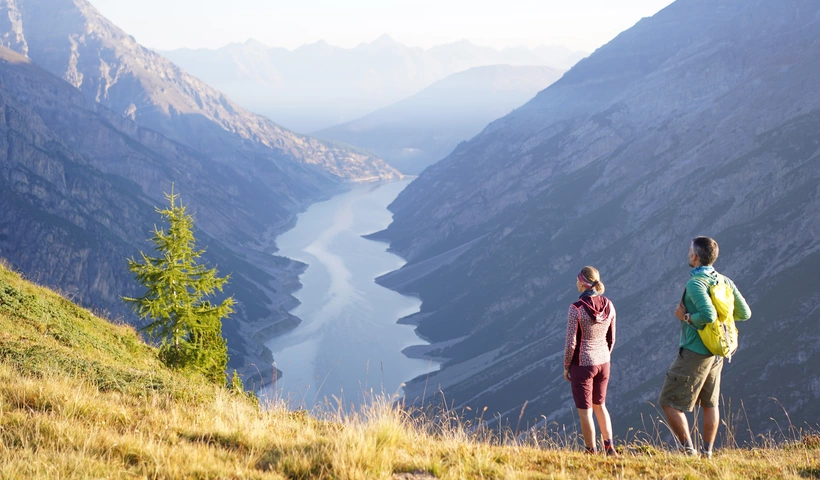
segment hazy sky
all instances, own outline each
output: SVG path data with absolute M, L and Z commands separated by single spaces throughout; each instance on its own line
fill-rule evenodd
M 339 46 L 349 47 L 372 40 L 385 33 L 405 44 L 424 47 L 464 39 L 483 45 L 499 48 L 510 45 L 562 44 L 575 49 L 591 51 L 605 43 L 643 17 L 650 16 L 670 4 L 673 0 L 287 0 L 89 0 L 103 14 L 143 44 L 156 49 L 219 47 L 232 42 L 242 42 L 252 37 L 270 46 L 293 48 L 322 39 Z

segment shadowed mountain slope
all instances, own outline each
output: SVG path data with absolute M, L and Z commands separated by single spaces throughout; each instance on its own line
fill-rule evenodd
M 418 333 L 436 343 L 426 354 L 448 359 L 439 373 L 415 380 L 406 391 L 411 401 L 440 386 L 448 401 L 517 417 L 526 401 L 525 418 L 572 423 L 571 391 L 561 376 L 567 305 L 575 300 L 574 277 L 583 265 L 597 266 L 620 315 L 608 404 L 620 433 L 638 421 L 638 413 L 651 411 L 676 348 L 680 326 L 673 313 L 688 275 L 685 258 L 691 237 L 709 234 L 720 242 L 721 255 L 715 267 L 734 279 L 751 304 L 754 318 L 741 325 L 741 350 L 724 370 L 724 397 L 738 411 L 742 399 L 754 432 L 776 426 L 768 419 L 783 411 L 771 398 L 781 401 L 795 423 L 816 420 L 820 412 L 814 399 L 820 387 L 813 369 L 820 354 L 818 295 L 820 285 L 820 145 L 820 6 L 811 0 L 773 0 L 733 1 L 679 0 L 651 18 L 646 18 L 582 61 L 526 105 L 494 123 L 424 173 L 393 202 L 394 224 L 377 236 L 391 240 L 393 249 L 410 260 L 403 270 L 382 277 L 382 284 L 422 296 L 422 313 L 404 320 L 418 324 Z

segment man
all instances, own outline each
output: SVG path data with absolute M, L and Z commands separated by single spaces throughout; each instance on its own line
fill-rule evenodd
M 685 412 L 691 412 L 697 403 L 703 409 L 703 455 L 710 459 L 719 424 L 719 408 L 720 386 L 723 357 L 714 355 L 706 348 L 697 331 L 707 324 L 717 320 L 717 314 L 709 294 L 710 285 L 715 284 L 720 276 L 712 266 L 718 256 L 718 243 L 709 237 L 697 237 L 692 241 L 689 251 L 689 266 L 693 268 L 682 299 L 674 314 L 681 322 L 681 329 L 679 351 L 667 374 L 659 399 L 670 426 L 687 455 L 697 455 L 689 433 L 689 425 Z M 732 281 L 724 277 L 734 294 L 734 320 L 748 320 L 751 315 L 750 308 Z

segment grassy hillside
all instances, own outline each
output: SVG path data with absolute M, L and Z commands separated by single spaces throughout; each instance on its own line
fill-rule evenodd
M 724 449 L 713 461 L 685 458 L 644 442 L 635 442 L 623 448 L 624 455 L 616 459 L 586 456 L 569 448 L 573 440 L 558 442 L 532 435 L 526 441 L 498 443 L 499 435 L 487 434 L 484 442 L 467 433 L 459 421 L 434 424 L 412 418 L 381 398 L 359 414 L 339 414 L 321 419 L 275 406 L 263 411 L 247 398 L 171 372 L 156 360 L 156 350 L 144 344 L 131 327 L 108 323 L 55 293 L 30 283 L 0 264 L 0 478 L 332 478 L 345 479 L 396 478 L 660 478 L 820 478 L 820 437 L 806 436 L 775 448 Z

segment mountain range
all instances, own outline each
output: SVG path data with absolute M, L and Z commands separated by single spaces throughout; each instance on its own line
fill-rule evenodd
M 245 108 L 278 120 L 288 127 L 301 132 L 313 132 L 355 119 L 408 97 L 448 76 L 474 67 L 503 64 L 548 66 L 560 69 L 567 69 L 587 54 L 560 46 L 524 47 L 510 47 L 499 50 L 479 46 L 463 40 L 426 49 L 403 45 L 386 34 L 373 41 L 351 48 L 336 47 L 321 41 L 291 50 L 267 46 L 252 39 L 244 43 L 234 43 L 218 49 L 182 49 L 160 52 L 192 74 L 229 95 Z
M 401 172 L 407 174 L 418 174 L 428 166 L 449 154 L 457 144 L 473 137 L 489 123 L 525 103 L 561 76 L 563 71 L 543 66 L 492 65 L 474 68 L 448 76 L 412 96 L 353 121 L 316 132 L 316 137 L 343 142 L 372 151 Z
M 431 391 L 441 391 L 449 407 L 498 414 L 498 418 L 532 424 L 572 424 L 575 417 L 569 388 L 561 374 L 568 305 L 576 300 L 575 275 L 585 265 L 597 266 L 618 313 L 618 332 L 607 404 L 621 436 L 657 413 L 655 403 L 667 369 L 677 351 L 680 325 L 673 313 L 690 272 L 685 260 L 691 238 L 706 234 L 718 240 L 721 252 L 715 268 L 733 279 L 752 306 L 752 319 L 740 325 L 740 350 L 723 370 L 724 417 L 745 426 L 733 432 L 746 438 L 784 424 L 813 425 L 819 415 L 820 382 L 814 369 L 820 357 L 820 308 L 820 137 L 820 4 L 810 0 L 678 0 L 649 19 L 645 18 L 582 61 L 525 105 L 497 121 L 420 175 L 393 203 L 394 223 L 374 237 L 391 241 L 391 248 L 410 261 L 402 269 L 379 278 L 380 284 L 422 298 L 421 312 L 403 320 L 434 345 L 407 351 L 444 362 L 439 372 L 410 382 L 406 390 L 408 402 L 432 401 Z
M 275 249 L 273 240 L 306 205 L 344 187 L 345 182 L 399 177 L 398 172 L 368 153 L 294 133 L 233 103 L 230 99 L 157 54 L 140 46 L 83 0 L 0 0 L 0 99 L 3 108 L 0 213 L 0 254 L 32 279 L 56 287 L 92 307 L 137 324 L 119 296 L 134 294 L 137 288 L 124 260 L 149 247 L 145 242 L 158 218 L 153 206 L 165 204 L 163 193 L 174 187 L 195 214 L 198 240 L 208 249 L 207 260 L 232 276 L 232 288 L 240 304 L 234 319 L 224 325 L 233 367 L 250 377 L 271 379 L 271 354 L 261 345 L 278 331 L 295 326 L 299 320 L 286 313 L 297 301 L 287 293 L 298 287 L 297 275 L 303 266 L 270 255 Z

